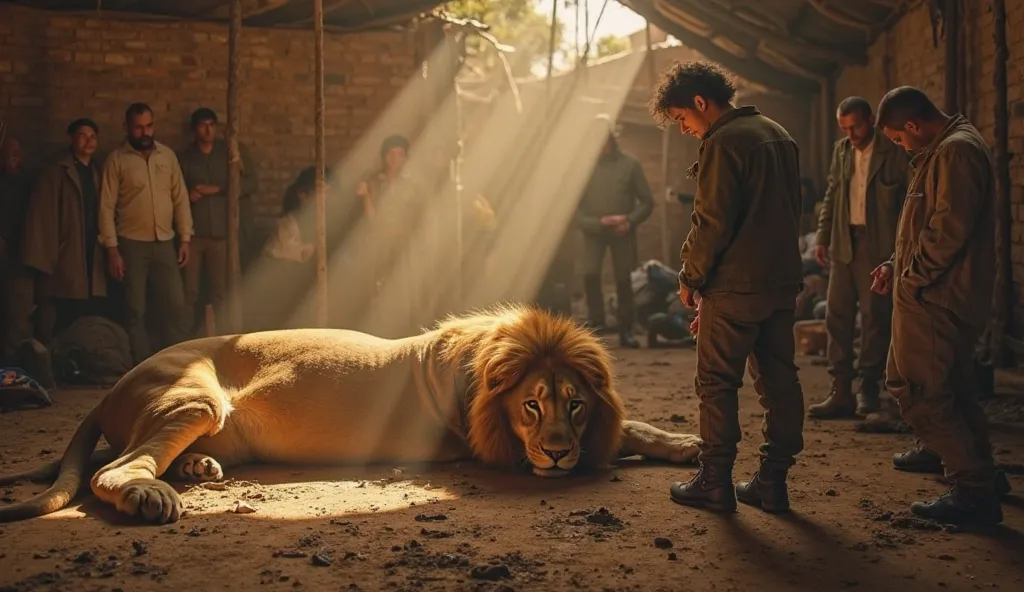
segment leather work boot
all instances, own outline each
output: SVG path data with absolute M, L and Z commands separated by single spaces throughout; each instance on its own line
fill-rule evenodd
M 674 482 L 670 488 L 670 494 L 673 501 L 682 505 L 708 509 L 716 512 L 731 513 L 737 511 L 737 501 L 735 489 L 732 480 L 732 466 L 719 466 L 702 463 L 698 471 L 689 482 Z
M 849 381 L 833 381 L 833 386 L 827 398 L 822 402 L 808 406 L 808 417 L 815 419 L 833 419 L 854 418 L 856 406 Z
M 895 469 L 907 472 L 943 474 L 944 470 L 940 457 L 935 453 L 919 445 L 917 448 L 905 452 L 894 454 L 892 460 Z M 1011 494 L 1012 488 L 1004 471 L 998 470 L 995 475 L 994 493 L 1001 498 Z
M 861 389 L 856 396 L 856 404 L 855 415 L 859 418 L 863 418 L 872 413 L 878 412 L 881 408 L 880 399 L 880 388 L 877 381 L 862 381 Z
M 924 501 L 913 502 L 910 509 L 913 514 L 947 524 L 966 524 L 982 526 L 1000 524 L 1003 520 L 1003 514 L 998 495 L 993 492 L 980 491 L 966 488 L 960 485 L 955 485 L 952 489 L 935 499 Z
M 746 482 L 739 482 L 736 486 L 736 496 L 738 501 L 749 505 L 759 507 L 766 512 L 773 513 L 787 512 L 790 508 L 786 479 L 787 470 L 767 468 L 762 464 L 754 474 L 751 480 Z
M 898 470 L 909 472 L 922 473 L 933 473 L 942 474 L 944 471 L 942 461 L 938 454 L 920 445 L 911 450 L 894 454 L 892 458 L 893 467 Z

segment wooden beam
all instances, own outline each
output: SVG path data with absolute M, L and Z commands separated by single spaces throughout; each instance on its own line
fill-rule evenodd
M 328 323 L 328 278 L 327 273 L 328 259 L 326 235 L 326 199 L 324 182 L 325 168 L 325 107 L 324 84 L 324 21 L 323 0 L 314 0 L 313 9 L 315 82 L 315 198 L 316 230 L 316 317 L 318 326 L 326 327 Z
M 324 5 L 323 12 L 325 18 L 332 13 L 353 2 L 355 0 L 332 0 Z M 311 23 L 315 18 L 311 15 L 310 17 L 301 19 L 293 22 L 294 25 L 303 25 Z M 372 15 L 372 10 L 370 10 L 370 11 Z
M 769 44 L 785 51 L 809 57 L 813 59 L 832 62 L 842 65 L 863 65 L 867 63 L 866 47 L 860 44 L 855 47 L 826 47 L 789 37 L 748 22 L 740 18 L 722 14 L 711 6 L 703 7 L 700 2 L 686 4 L 685 10 L 714 27 L 717 33 L 733 38 L 739 33 Z
M 1007 22 L 1005 0 L 992 0 L 993 38 L 995 47 L 993 81 L 995 90 L 994 113 L 994 147 L 996 187 L 995 203 L 996 211 L 996 275 L 990 341 L 991 356 L 994 367 L 1007 367 L 1010 362 L 1006 346 L 1008 321 L 1012 314 L 1013 298 L 1013 276 L 1011 254 L 1012 208 L 1010 196 L 1011 191 L 1010 158 L 1008 134 L 1009 122 L 1007 65 L 1010 56 L 1007 40 Z
M 228 314 L 220 322 L 227 320 L 230 327 L 229 332 L 235 334 L 243 332 L 242 295 L 243 288 L 241 274 L 239 241 L 240 233 L 240 224 L 241 160 L 238 135 L 239 126 L 240 47 L 242 24 L 242 0 L 231 0 L 229 8 L 229 34 L 228 45 L 229 59 L 227 101 L 227 126 L 225 133 L 229 153 L 228 166 L 228 227 L 227 231 L 228 253 L 228 265 L 225 271 L 228 275 Z M 222 324 L 217 331 L 223 334 L 226 327 Z
M 624 3 L 656 26 L 680 40 L 686 46 L 702 54 L 708 59 L 718 62 L 737 75 L 752 82 L 795 95 L 815 94 L 818 90 L 818 85 L 815 81 L 779 70 L 759 59 L 739 59 L 708 40 L 679 25 L 655 8 L 651 0 L 623 0 Z
M 959 0 L 945 0 L 942 11 L 942 17 L 945 36 L 944 41 L 945 60 L 944 69 L 945 87 L 944 91 L 945 111 L 950 114 L 955 114 L 960 112 L 962 106 L 958 104 L 959 46 L 959 37 L 958 33 L 960 24 Z

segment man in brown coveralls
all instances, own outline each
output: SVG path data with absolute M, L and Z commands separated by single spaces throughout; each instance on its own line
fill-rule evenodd
M 916 154 L 912 160 L 914 172 L 900 220 L 893 258 L 874 271 L 876 291 L 893 292 L 892 342 L 886 369 L 886 388 L 898 401 L 903 418 L 914 429 L 922 445 L 942 458 L 946 477 L 955 484 L 951 490 L 936 499 L 911 504 L 912 513 L 944 522 L 994 524 L 1003 520 L 986 416 L 977 401 L 972 350 L 989 314 L 995 279 L 994 237 L 995 229 L 993 158 L 980 132 L 962 116 L 943 114 L 920 89 L 905 86 L 888 91 L 878 107 L 878 125 L 893 142 Z
M 815 255 L 820 266 L 829 266 L 826 318 L 829 371 L 833 379 L 831 391 L 824 401 L 808 407 L 808 417 L 822 419 L 861 417 L 879 410 L 879 390 L 890 339 L 891 321 L 891 296 L 871 293 L 871 271 L 888 258 L 893 251 L 898 218 L 906 192 L 909 168 L 909 156 L 882 134 L 875 134 L 872 107 L 865 98 L 853 96 L 842 101 L 837 110 L 838 122 L 846 137 L 835 143 L 826 191 L 818 225 Z M 861 317 L 861 337 L 858 363 L 861 385 L 855 401 L 852 386 L 854 370 L 854 334 L 858 309 Z
M 689 62 L 668 68 L 650 103 L 651 113 L 658 122 L 678 124 L 682 133 L 701 138 L 696 167 L 697 190 L 691 230 L 681 250 L 680 297 L 685 305 L 693 307 L 699 297 L 696 390 L 699 400 L 701 448 L 699 470 L 688 483 L 672 483 L 671 498 L 681 504 L 728 512 L 736 511 L 737 499 L 771 512 L 789 509 L 786 476 L 803 446 L 803 396 L 795 363 L 794 322 L 796 296 L 801 286 L 802 264 L 798 241 L 802 206 L 798 146 L 786 130 L 751 106 L 734 107 L 735 87 L 719 66 L 705 62 Z M 760 468 L 750 481 L 733 486 L 732 471 L 741 434 L 738 416 L 738 390 L 742 383 L 746 363 L 765 412 Z

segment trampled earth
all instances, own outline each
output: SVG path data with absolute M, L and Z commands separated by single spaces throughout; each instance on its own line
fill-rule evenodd
M 83 492 L 67 509 L 44 518 L 0 526 L 0 591 L 229 590 L 759 590 L 925 590 L 1024 589 L 1024 480 L 1017 471 L 1009 476 L 1015 493 L 1004 502 L 1004 524 L 988 532 L 956 532 L 909 516 L 909 502 L 942 493 L 947 488 L 933 476 L 892 471 L 889 456 L 913 445 L 913 436 L 858 433 L 852 421 L 806 422 L 806 447 L 791 475 L 792 515 L 775 517 L 741 505 L 737 515 L 726 517 L 673 504 L 667 496 L 670 482 L 689 478 L 695 468 L 627 461 L 608 473 L 549 480 L 526 475 L 497 474 L 468 463 L 437 467 L 384 466 L 367 469 L 288 467 L 255 467 L 230 471 L 226 482 L 181 488 L 188 514 L 168 527 L 136 525 Z M 697 402 L 693 390 L 693 350 L 615 350 L 620 387 L 631 417 L 674 431 L 696 432 Z M 0 473 L 12 473 L 59 457 L 81 418 L 102 395 L 102 391 L 64 390 L 55 394 L 53 407 L 0 413 Z M 991 408 L 997 459 L 1015 470 L 1024 459 L 1024 435 L 1017 397 L 1001 396 Z M 754 471 L 762 412 L 748 384 L 741 393 L 741 421 L 745 430 L 736 479 Z M 829 384 L 824 367 L 801 358 L 801 377 L 808 403 L 822 398 Z M 21 500 L 45 488 L 40 484 L 0 488 L 0 504 Z

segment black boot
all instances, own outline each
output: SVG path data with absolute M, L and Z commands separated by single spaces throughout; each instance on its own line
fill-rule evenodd
M 893 467 L 898 470 L 909 472 L 922 473 L 931 473 L 942 474 L 944 471 L 942 461 L 938 454 L 920 445 L 914 449 L 904 452 L 894 454 L 892 458 Z
M 779 513 L 788 511 L 790 507 L 786 479 L 788 470 L 782 469 L 769 468 L 762 464 L 760 468 L 754 474 L 751 480 L 746 482 L 739 482 L 736 486 L 736 496 L 739 502 L 758 507 L 769 513 Z
M 605 332 L 605 312 L 601 279 L 599 275 L 588 275 L 584 277 L 584 288 L 587 306 L 587 323 L 594 332 L 599 334 Z
M 732 471 L 731 466 L 719 466 L 702 463 L 698 471 L 689 482 L 674 482 L 670 488 L 670 494 L 673 501 L 680 504 L 688 506 L 707 509 L 718 512 L 731 513 L 737 511 L 737 502 L 735 488 L 732 482 Z
M 825 400 L 819 403 L 810 405 L 808 409 L 808 416 L 813 419 L 831 419 L 854 418 L 856 406 L 849 381 L 834 379 L 831 391 Z
M 636 349 L 641 347 L 638 341 L 630 332 L 621 332 L 619 336 L 620 342 L 620 346 L 624 348 Z
M 1003 520 L 1003 514 L 999 497 L 994 491 L 983 491 L 964 487 L 956 484 L 951 490 L 936 499 L 911 503 L 911 512 L 921 517 L 948 524 L 966 524 L 982 526 L 1000 524 Z
M 880 388 L 877 380 L 866 380 L 862 380 L 861 388 L 856 397 L 856 404 L 855 415 L 860 418 L 865 418 L 868 414 L 877 412 L 881 409 L 880 398 Z
M 620 345 L 624 348 L 628 348 L 635 349 L 641 346 L 632 334 L 635 315 L 632 288 L 630 280 L 621 280 L 616 283 L 616 291 L 618 302 L 618 310 L 617 315 L 618 321 L 618 330 L 620 341 Z

